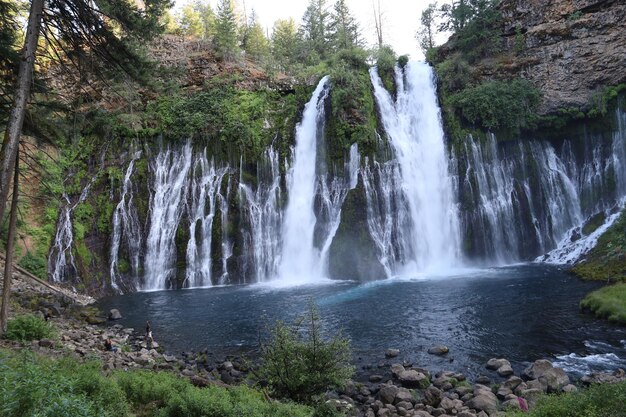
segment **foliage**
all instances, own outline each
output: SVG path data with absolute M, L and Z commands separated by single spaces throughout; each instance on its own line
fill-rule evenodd
M 435 46 L 434 39 L 436 28 L 436 21 L 437 3 L 430 3 L 421 13 L 420 24 L 420 28 L 417 34 L 417 38 L 421 48 L 424 53 L 431 49 Z
M 349 342 L 339 334 L 327 340 L 324 339 L 320 317 L 315 306 L 310 304 L 308 313 L 290 326 L 279 321 L 270 330 L 270 339 L 262 348 L 262 366 L 259 372 L 262 377 L 266 379 L 270 387 L 275 394 L 283 398 L 288 398 L 302 402 L 312 402 L 316 396 L 329 389 L 343 385 L 347 379 L 352 376 L 353 368 L 349 365 L 351 357 Z
M 604 233 L 600 237 L 596 246 L 586 255 L 585 259 L 574 266 L 573 272 L 584 279 L 601 280 L 626 280 L 626 216 L 623 212 L 618 220 Z
M 598 93 L 593 96 L 590 101 L 590 108 L 587 113 L 587 117 L 593 118 L 594 117 L 605 116 L 610 108 L 610 104 L 616 101 L 622 92 L 626 91 L 626 84 L 617 84 L 619 85 L 605 87 Z
M 384 46 L 375 51 L 376 64 L 378 71 L 378 73 L 386 89 L 391 92 L 395 92 L 395 68 L 397 60 L 396 55 L 392 48 L 388 46 Z
M 238 57 L 239 51 L 238 41 L 237 24 L 232 0 L 220 0 L 217 9 L 216 30 L 214 40 L 215 49 L 218 56 L 219 57 L 224 60 L 233 60 Z
M 0 350 L 0 415 L 10 417 L 33 416 L 49 417 L 64 416 L 106 417 L 141 416 L 236 417 L 242 416 L 259 417 L 309 417 L 313 410 L 304 406 L 266 401 L 262 394 L 244 386 L 228 388 L 213 386 L 204 389 L 195 387 L 188 381 L 172 374 L 143 371 L 120 372 L 106 378 L 100 371 L 101 364 L 97 361 L 79 365 L 73 358 L 54 360 L 36 356 L 31 353 L 15 354 Z
M 606 318 L 610 321 L 626 324 L 626 282 L 605 287 L 589 294 L 581 301 L 580 305 L 582 309 L 592 311 L 597 317 Z
M 265 35 L 264 30 L 254 10 L 252 10 L 249 22 L 244 31 L 243 41 L 242 46 L 248 57 L 258 63 L 264 63 L 268 58 L 270 50 L 269 42 Z
M 18 265 L 39 278 L 43 280 L 47 279 L 47 266 L 46 257 L 43 255 L 39 255 L 35 254 L 28 250 L 25 255 L 20 259 Z
M 329 21 L 328 27 L 330 43 L 336 51 L 343 50 L 348 50 L 360 46 L 361 42 L 358 24 L 355 18 L 351 13 L 346 3 L 346 0 L 336 0 Z
M 285 20 L 280 19 L 276 21 L 273 28 L 273 32 L 271 40 L 271 49 L 272 55 L 278 68 L 287 71 L 291 70 L 297 61 L 297 57 L 296 57 L 298 45 L 297 30 L 296 25 L 294 20 L 290 18 Z
M 7 330 L 4 336 L 6 339 L 24 342 L 53 337 L 55 333 L 53 328 L 49 323 L 38 317 L 31 315 L 22 315 L 16 317 L 8 322 L 7 326 Z
M 617 384 L 599 384 L 593 385 L 587 389 L 572 393 L 548 395 L 540 398 L 536 406 L 532 408 L 529 412 L 510 412 L 506 414 L 509 417 L 602 417 L 610 416 L 615 417 L 622 417 L 626 416 L 626 412 L 623 405 L 626 400 L 626 383 L 622 382 Z
M 326 9 L 326 0 L 310 0 L 304 14 L 299 30 L 300 46 L 299 56 L 306 65 L 315 65 L 321 60 L 327 58 L 329 51 L 327 47 L 329 15 Z
M 541 96 L 539 91 L 527 81 L 522 79 L 517 79 L 512 81 L 492 81 L 473 87 L 467 88 L 449 97 L 448 104 L 458 111 L 467 122 L 490 129 L 505 129 L 518 131 L 532 127 L 536 120 L 536 110 L 540 102 Z

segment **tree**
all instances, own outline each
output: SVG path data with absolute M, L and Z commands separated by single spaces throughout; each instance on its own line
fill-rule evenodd
M 424 53 L 435 46 L 434 41 L 434 37 L 436 30 L 436 22 L 437 2 L 428 4 L 427 8 L 422 11 L 420 23 L 422 24 L 417 36 L 420 46 Z
M 201 15 L 197 8 L 196 8 L 194 4 L 188 3 L 182 7 L 180 13 L 179 24 L 182 34 L 188 36 L 198 38 L 202 38 L 205 32 Z
M 327 44 L 328 34 L 328 13 L 326 10 L 325 0 L 309 0 L 309 4 L 304 14 L 302 23 L 300 27 L 299 35 L 302 41 L 303 50 L 299 52 L 303 58 L 308 58 L 307 62 L 314 65 L 321 59 L 327 58 L 328 52 Z
M 378 48 L 379 49 L 383 48 L 384 43 L 383 42 L 383 15 L 382 10 L 380 4 L 380 0 L 372 0 L 372 4 L 374 13 L 374 18 L 376 33 L 377 34 Z
M 352 375 L 354 370 L 350 364 L 351 356 L 349 341 L 339 334 L 325 341 L 318 310 L 311 302 L 306 316 L 302 317 L 292 325 L 287 325 L 279 321 L 270 331 L 270 341 L 262 346 L 262 364 L 259 374 L 267 380 L 273 392 L 278 396 L 302 402 L 312 402 L 314 396 L 321 394 L 329 389 L 342 386 Z
M 266 60 L 269 54 L 269 42 L 265 35 L 263 28 L 254 9 L 253 9 L 250 16 L 249 22 L 245 29 L 243 40 L 243 48 L 248 57 L 257 62 L 262 62 Z
M 289 70 L 296 61 L 298 42 L 296 25 L 294 20 L 291 17 L 290 19 L 284 20 L 280 19 L 275 22 L 271 42 L 271 50 L 273 58 L 281 70 Z
M 14 248 L 16 237 L 16 227 L 18 204 L 19 180 L 19 158 L 17 158 L 15 165 L 13 184 L 13 194 L 12 198 L 7 240 L 6 245 L 2 298 L 2 304 L 0 308 L 0 337 L 7 331 L 10 293 L 13 271 L 13 262 Z
M 333 11 L 330 15 L 329 24 L 329 36 L 335 49 L 335 50 L 350 49 L 360 45 L 360 35 L 358 25 L 355 18 L 351 14 L 346 3 L 346 0 L 337 0 L 334 6 Z
M 213 39 L 215 35 L 216 31 L 216 17 L 214 12 L 209 3 L 203 3 L 198 0 L 194 4 L 194 8 L 200 16 L 201 23 L 202 27 L 202 33 L 201 37 L 206 40 Z
M 231 0 L 221 0 L 218 6 L 218 10 L 216 24 L 216 31 L 214 40 L 217 56 L 224 60 L 233 60 L 238 56 L 239 52 L 237 29 L 237 22 L 234 10 L 234 6 Z

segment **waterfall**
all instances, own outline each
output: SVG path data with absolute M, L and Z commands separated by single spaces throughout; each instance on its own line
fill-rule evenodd
M 287 187 L 289 198 L 282 225 L 282 245 L 278 273 L 278 279 L 285 283 L 301 283 L 313 281 L 321 275 L 318 258 L 319 251 L 314 247 L 314 231 L 316 223 L 316 218 L 314 210 L 314 200 L 316 192 L 316 168 L 318 136 L 323 135 L 324 113 L 325 100 L 328 94 L 328 76 L 325 76 L 319 83 L 310 100 L 305 107 L 302 120 L 296 129 L 296 145 L 294 151 L 293 164 L 287 176 Z
M 223 179 L 228 173 L 228 168 L 216 168 L 214 161 L 209 162 L 206 156 L 206 150 L 200 154 L 196 156 L 192 173 L 190 196 L 188 197 L 190 206 L 189 227 L 189 240 L 186 253 L 187 263 L 185 287 L 203 287 L 212 285 L 212 269 L 213 265 L 212 254 L 213 224 L 218 208 L 224 217 L 224 211 L 228 194 L 222 195 L 221 190 Z M 222 216 L 222 221 L 227 220 Z
M 169 147 L 164 151 L 159 152 L 158 156 L 151 162 L 151 170 L 154 176 L 150 198 L 150 226 L 146 243 L 146 252 L 144 270 L 144 280 L 141 290 L 157 290 L 173 287 L 171 281 L 175 276 L 176 271 L 175 264 L 176 254 L 175 237 L 182 214 L 188 186 L 188 176 L 192 163 L 192 150 L 191 143 L 189 140 L 178 153 Z
M 87 198 L 90 189 L 96 178 L 95 175 L 83 189 L 76 203 L 72 205 L 69 197 L 66 192 L 63 193 L 64 205 L 60 212 L 57 222 L 56 234 L 48 256 L 48 273 L 52 282 L 59 282 L 66 281 L 68 278 L 77 276 L 78 270 L 75 264 L 75 260 L 73 252 L 74 239 L 71 219 L 73 210 Z
M 117 292 L 121 292 L 118 282 L 120 277 L 119 264 L 119 253 L 123 235 L 127 246 L 127 252 L 130 259 L 130 265 L 132 276 L 137 278 L 140 268 L 142 248 L 142 238 L 141 227 L 136 209 L 134 205 L 133 185 L 131 177 L 134 171 L 134 165 L 136 160 L 141 157 L 141 151 L 133 153 L 124 177 L 120 199 L 113 213 L 110 259 L 110 278 L 112 288 Z
M 460 255 L 460 238 L 457 208 L 454 200 L 440 116 L 432 70 L 427 64 L 412 62 L 405 67 L 404 74 L 397 66 L 395 79 L 398 92 L 396 102 L 385 89 L 375 67 L 370 70 L 375 95 L 385 129 L 399 167 L 398 184 L 403 194 L 406 205 L 398 205 L 398 221 L 402 222 L 404 215 L 408 218 L 409 230 L 404 230 L 398 236 L 402 250 L 400 261 L 402 271 L 397 270 L 393 273 L 414 274 L 425 271 L 445 270 L 458 263 Z
M 240 230 L 246 235 L 244 252 L 251 255 L 248 260 L 253 266 L 253 282 L 262 282 L 268 280 L 276 275 L 278 258 L 280 251 L 280 233 L 282 221 L 282 210 L 280 204 L 282 196 L 280 183 L 281 179 L 279 165 L 279 155 L 271 146 L 265 153 L 264 158 L 259 163 L 257 169 L 257 177 L 258 183 L 255 189 L 240 179 L 239 186 L 239 196 L 242 212 L 246 218 L 247 230 Z M 240 167 L 240 172 L 244 171 Z

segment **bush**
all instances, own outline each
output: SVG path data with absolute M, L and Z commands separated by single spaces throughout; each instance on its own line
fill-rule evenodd
M 351 354 L 348 340 L 338 335 L 324 341 L 318 310 L 311 304 L 307 315 L 299 319 L 292 325 L 287 325 L 281 322 L 276 323 L 274 327 L 270 329 L 270 341 L 262 347 L 262 366 L 259 372 L 262 377 L 266 379 L 273 393 L 278 396 L 302 402 L 310 403 L 314 401 L 314 397 L 330 389 L 342 386 L 353 375 L 353 369 L 350 364 Z
M 533 127 L 537 117 L 536 113 L 541 97 L 540 91 L 527 81 L 522 79 L 511 81 L 491 81 L 472 88 L 467 88 L 460 92 L 449 97 L 449 103 L 461 113 L 464 119 L 470 123 L 489 129 L 505 129 L 517 132 L 521 129 L 527 129 Z
M 551 395 L 543 397 L 539 400 L 536 406 L 531 409 L 529 413 L 516 412 L 506 413 L 510 417 L 609 417 L 626 417 L 626 411 L 624 405 L 626 402 L 626 383 L 621 383 L 617 384 L 604 384 L 594 385 L 587 389 L 574 393 L 569 393 L 557 395 Z
M 22 342 L 36 340 L 53 337 L 54 333 L 54 330 L 50 324 L 42 319 L 32 315 L 22 315 L 10 320 L 7 325 L 7 330 L 5 334 L 5 338 Z
M 18 265 L 39 278 L 45 280 L 47 275 L 47 265 L 45 256 L 41 255 L 32 254 L 29 250 L 19 261 Z
M 610 321 L 626 324 L 626 284 L 622 283 L 605 287 L 591 293 L 586 296 L 580 303 L 581 308 L 592 311 L 597 317 L 606 318 Z

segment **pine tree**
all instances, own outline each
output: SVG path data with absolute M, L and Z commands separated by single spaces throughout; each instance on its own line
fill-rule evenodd
M 269 42 L 265 35 L 263 28 L 254 9 L 253 9 L 250 16 L 249 22 L 245 30 L 243 45 L 243 48 L 249 58 L 257 62 L 261 63 L 265 61 L 269 54 Z
M 424 53 L 435 46 L 434 41 L 434 37 L 436 30 L 436 22 L 437 2 L 431 3 L 422 12 L 420 21 L 421 27 L 417 35 L 420 46 Z
M 334 6 L 332 14 L 330 15 L 329 34 L 330 39 L 335 50 L 339 50 L 350 49 L 360 45 L 360 35 L 358 25 L 355 18 L 351 14 L 345 0 L 337 0 Z
M 272 42 L 271 47 L 272 55 L 278 67 L 283 70 L 289 70 L 297 60 L 297 54 L 298 42 L 296 25 L 293 19 L 285 20 L 277 20 L 274 25 L 272 37 Z
M 180 13 L 179 24 L 182 34 L 186 36 L 197 38 L 202 38 L 204 34 L 204 29 L 201 15 L 195 6 L 190 3 L 186 3 L 182 8 Z
M 310 0 L 307 8 L 303 17 L 303 21 L 300 27 L 299 35 L 302 41 L 300 53 L 301 57 L 309 64 L 316 64 L 321 59 L 325 59 L 328 55 L 328 46 L 327 42 L 328 30 L 328 13 L 326 10 L 325 0 Z
M 201 37 L 206 40 L 210 40 L 214 38 L 216 31 L 216 17 L 214 12 L 210 5 L 210 4 L 202 2 L 198 0 L 194 4 L 194 8 L 198 14 L 199 12 L 202 28 L 202 33 Z
M 220 0 L 218 7 L 216 26 L 216 31 L 214 41 L 216 52 L 219 57 L 224 60 L 233 60 L 237 58 L 239 54 L 238 38 L 237 31 L 237 22 L 232 1 L 233 0 Z

